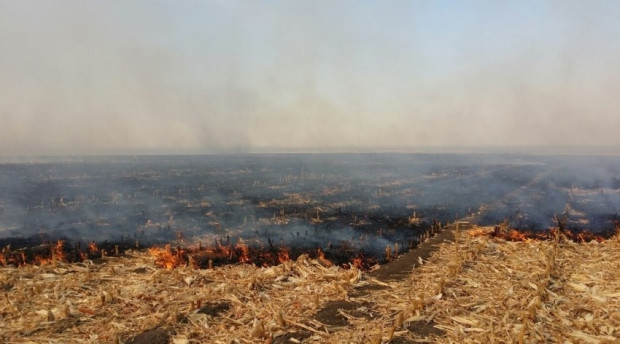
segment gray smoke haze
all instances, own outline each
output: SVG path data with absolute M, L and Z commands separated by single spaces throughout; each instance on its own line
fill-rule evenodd
M 37 155 L 246 152 L 268 149 L 283 151 L 308 148 L 325 151 L 353 148 L 373 150 L 393 147 L 482 146 L 619 146 L 620 106 L 616 92 L 620 89 L 620 25 L 620 2 L 572 2 L 531 1 L 508 3 L 477 1 L 456 4 L 445 2 L 344 2 L 147 1 L 66 1 L 32 2 L 2 0 L 0 4 L 0 156 Z

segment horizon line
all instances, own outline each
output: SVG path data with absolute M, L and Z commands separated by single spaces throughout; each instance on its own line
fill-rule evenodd
M 499 146 L 439 146 L 381 147 L 373 148 L 367 147 L 359 148 L 349 147 L 327 148 L 309 147 L 291 148 L 269 147 L 249 147 L 243 148 L 239 147 L 213 150 L 201 152 L 193 150 L 166 151 L 148 150 L 130 150 L 123 152 L 60 153 L 56 154 L 38 154 L 0 155 L 0 163 L 9 160 L 41 159 L 84 158 L 170 156 L 222 156 L 265 155 L 314 154 L 445 154 L 498 154 L 551 155 L 620 155 L 620 148 L 610 145 L 582 146 L 571 146 L 567 145 L 559 146 Z

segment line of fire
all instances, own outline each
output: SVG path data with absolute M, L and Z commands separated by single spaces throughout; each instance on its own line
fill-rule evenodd
M 277 265 L 304 255 L 317 260 L 325 267 L 330 267 L 335 264 L 345 268 L 354 267 L 364 270 L 369 270 L 381 263 L 386 263 L 420 244 L 420 239 L 411 240 L 408 247 L 397 244 L 385 246 L 385 255 L 379 256 L 352 249 L 346 242 L 337 247 L 328 244 L 325 251 L 321 248 L 276 246 L 268 238 L 269 248 L 249 246 L 240 238 L 236 244 L 216 241 L 214 246 L 204 246 L 200 243 L 193 246 L 186 246 L 167 244 L 163 246 L 153 246 L 146 249 L 155 259 L 155 266 L 167 269 L 173 269 L 178 267 L 211 268 L 227 264 L 252 264 L 265 267 Z M 0 256 L 0 264 L 15 266 L 53 264 L 57 262 L 67 262 L 72 263 L 123 256 L 127 250 L 141 250 L 137 242 L 133 248 L 129 243 L 104 243 L 97 245 L 94 241 L 83 247 L 79 242 L 72 245 L 63 240 L 57 242 L 25 247 L 13 250 L 10 245 L 4 247 Z M 615 233 L 609 232 L 594 234 L 588 231 L 575 232 L 559 227 L 543 231 L 529 231 L 509 229 L 499 225 L 490 233 L 477 229 L 466 232 L 473 236 L 487 236 L 512 241 L 553 240 L 560 235 L 575 242 L 604 241 L 612 237 Z M 439 223 L 436 222 L 429 230 L 419 237 L 423 241 L 440 231 Z M 617 224 L 615 234 L 620 233 L 620 224 Z

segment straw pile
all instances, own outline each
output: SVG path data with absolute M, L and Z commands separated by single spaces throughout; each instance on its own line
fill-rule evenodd
M 0 305 L 0 341 L 10 343 L 137 343 L 148 334 L 164 343 L 413 343 L 419 342 L 456 343 L 529 343 L 552 342 L 581 343 L 611 343 L 620 341 L 620 278 L 616 275 L 620 264 L 620 241 L 616 238 L 600 243 L 577 244 L 560 238 L 554 241 L 509 242 L 484 236 L 471 236 L 464 232 L 455 232 L 456 243 L 443 243 L 423 266 L 413 269 L 409 278 L 398 281 L 379 281 L 354 268 L 347 270 L 328 266 L 304 256 L 276 267 L 260 268 L 249 265 L 234 265 L 204 270 L 185 268 L 165 270 L 154 267 L 154 258 L 146 253 L 131 252 L 124 258 L 107 258 L 102 263 L 54 264 L 16 268 L 0 267 L 0 287 L 4 300 Z M 353 305 L 338 310 L 338 315 L 347 319 L 346 325 L 326 325 L 317 320 L 316 314 L 326 305 L 335 301 Z M 490 232 L 492 228 L 477 229 Z

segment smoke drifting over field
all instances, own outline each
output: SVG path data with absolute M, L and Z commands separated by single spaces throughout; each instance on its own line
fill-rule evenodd
M 389 245 L 397 244 L 402 249 L 414 244 L 434 220 L 446 223 L 469 216 L 483 224 L 493 225 L 506 220 L 512 228 L 541 230 L 556 226 L 554 216 L 566 216 L 568 230 L 612 231 L 618 218 L 620 198 L 620 159 L 612 156 L 575 156 L 410 154 L 367 154 L 279 155 L 104 158 L 31 164 L 17 163 L 0 165 L 0 237 L 23 237 L 37 241 L 64 238 L 81 241 L 139 241 L 146 244 L 171 242 L 210 245 L 243 241 L 249 245 L 263 247 L 276 246 L 322 248 L 333 246 L 379 254 Z

